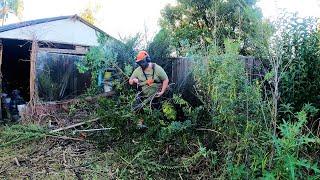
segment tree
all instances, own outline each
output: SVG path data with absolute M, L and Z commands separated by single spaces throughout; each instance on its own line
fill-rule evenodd
M 166 29 L 161 29 L 156 35 L 153 40 L 149 45 L 148 47 L 148 51 L 152 59 L 155 60 L 161 61 L 162 60 L 169 57 L 171 51 L 170 46 L 170 38 Z
M 9 13 L 11 13 L 15 15 L 20 19 L 21 19 L 23 8 L 23 0 L 0 0 L 0 17 L 2 22 L 2 26 L 3 26 L 5 22 L 8 17 Z
M 317 18 L 300 18 L 295 14 L 286 14 L 281 18 L 280 18 L 278 34 L 281 33 L 282 37 L 275 40 L 278 42 L 282 42 L 281 46 L 277 48 L 282 52 L 278 56 L 283 60 L 282 64 L 286 68 L 282 75 L 279 90 L 281 94 L 281 98 L 279 100 L 284 104 L 289 104 L 293 107 L 295 111 L 299 111 L 305 104 L 310 103 L 315 105 L 319 109 L 320 73 L 318 69 L 320 66 L 320 34 L 317 30 Z
M 77 63 L 78 70 L 82 73 L 87 72 L 91 72 L 92 78 L 93 80 L 97 81 L 98 75 L 100 72 L 105 70 L 109 68 L 124 69 L 124 70 L 130 66 L 127 65 L 134 66 L 134 59 L 137 52 L 135 50 L 139 46 L 140 40 L 140 33 L 132 37 L 124 38 L 120 41 L 104 34 L 99 34 L 98 36 L 99 46 L 91 47 L 90 50 L 82 60 Z M 98 83 L 93 83 L 96 84 Z
M 97 20 L 95 16 L 95 12 L 96 13 L 101 9 L 101 5 L 98 3 L 92 4 L 94 3 L 90 2 L 89 3 L 85 9 L 80 13 L 80 17 L 81 17 L 87 21 L 92 24 L 95 24 Z
M 162 12 L 161 26 L 169 32 L 173 38 L 172 42 L 179 52 L 179 48 L 185 45 L 199 45 L 205 47 L 214 44 L 223 47 L 223 43 L 226 38 L 241 40 L 241 48 L 240 53 L 244 55 L 251 55 L 258 51 L 263 40 L 268 38 L 270 33 L 264 32 L 262 27 L 266 24 L 262 20 L 262 12 L 255 6 L 256 0 L 196 0 L 178 0 L 177 5 L 173 6 L 168 5 Z

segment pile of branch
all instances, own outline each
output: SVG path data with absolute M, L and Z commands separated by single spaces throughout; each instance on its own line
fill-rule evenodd
M 85 124 L 94 122 L 99 120 L 101 118 L 98 118 L 94 119 L 87 121 L 75 124 L 65 127 L 64 127 L 50 131 L 50 133 L 55 133 L 66 130 L 80 126 L 84 125 Z M 75 132 L 88 132 L 101 131 L 115 129 L 113 128 L 101 128 L 99 129 L 94 129 L 78 130 L 73 131 Z

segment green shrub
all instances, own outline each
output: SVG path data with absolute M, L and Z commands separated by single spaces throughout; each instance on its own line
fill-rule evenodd
M 265 172 L 265 177 L 272 177 L 275 179 L 303 179 L 307 176 L 313 175 L 311 176 L 316 179 L 320 177 L 320 169 L 315 160 L 309 157 L 304 157 L 309 159 L 304 159 L 301 153 L 305 151 L 305 146 L 308 146 L 312 144 L 319 144 L 320 140 L 316 137 L 315 137 L 310 133 L 303 132 L 303 129 L 307 122 L 307 114 L 305 111 L 301 111 L 295 115 L 297 122 L 292 123 L 285 121 L 281 124 L 279 128 L 280 132 L 280 136 L 273 136 L 273 142 L 276 148 L 276 152 L 275 157 L 273 161 L 274 165 L 270 172 Z
M 166 141 L 168 141 L 172 140 L 173 137 L 177 137 L 177 135 L 178 135 L 189 130 L 190 132 L 192 124 L 190 120 L 185 120 L 187 121 L 181 122 L 174 121 L 170 123 L 171 124 L 167 126 L 162 128 L 160 132 L 160 139 L 162 139 Z

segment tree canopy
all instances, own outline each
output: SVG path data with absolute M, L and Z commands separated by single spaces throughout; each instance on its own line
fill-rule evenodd
M 83 8 L 83 10 L 80 14 L 81 17 L 87 21 L 92 24 L 95 24 L 97 20 L 96 16 L 95 16 L 97 12 L 101 9 L 101 5 L 98 3 L 93 4 L 91 1 L 84 10 Z
M 261 48 L 259 44 L 263 43 L 264 37 L 270 34 L 263 31 L 269 29 L 262 27 L 267 25 L 262 20 L 262 14 L 260 9 L 256 5 L 256 0 L 178 0 L 177 5 L 173 6 L 170 5 L 166 6 L 162 12 L 162 18 L 160 22 L 162 28 L 166 29 L 170 33 L 173 38 L 173 44 L 181 55 L 184 53 L 179 52 L 179 47 L 183 47 L 185 44 L 206 46 L 213 44 L 223 47 L 223 43 L 225 38 L 241 40 L 241 49 L 240 53 L 244 55 L 251 55 Z
M 0 0 L 0 17 L 3 25 L 6 20 L 9 13 L 11 13 L 15 15 L 19 18 L 21 18 L 23 9 L 23 0 Z

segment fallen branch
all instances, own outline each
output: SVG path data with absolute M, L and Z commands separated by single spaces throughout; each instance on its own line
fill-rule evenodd
M 80 141 L 84 141 L 84 139 L 76 138 L 69 137 L 65 136 L 57 136 L 45 135 L 48 137 L 57 138 L 58 139 L 71 140 Z
M 80 130 L 76 130 L 73 132 L 89 132 L 98 131 L 111 130 L 116 128 L 102 128 L 100 129 L 94 129 Z
M 87 123 L 94 122 L 100 119 L 101 118 L 97 118 L 95 119 L 94 119 L 87 121 L 75 124 L 65 127 L 64 127 L 50 131 L 50 133 L 54 133 L 65 130 L 70 129 L 75 127 L 80 126 Z
M 211 129 L 200 128 L 195 130 L 200 131 L 209 131 L 214 132 L 221 135 L 223 134 L 219 132 L 212 129 Z
M 16 156 L 14 159 L 14 160 L 16 164 L 16 165 L 20 167 L 21 166 Z

